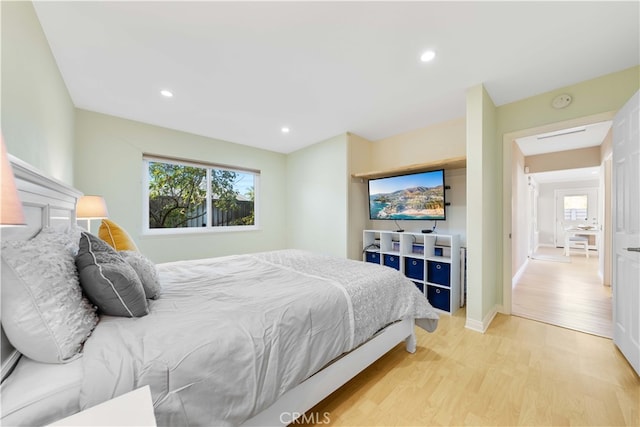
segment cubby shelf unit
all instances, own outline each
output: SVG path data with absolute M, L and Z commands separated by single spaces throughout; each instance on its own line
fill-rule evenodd
M 460 240 L 458 235 L 452 234 L 401 232 L 378 230 L 363 230 L 363 261 L 374 263 L 397 269 L 414 282 L 435 309 L 452 315 L 460 306 Z

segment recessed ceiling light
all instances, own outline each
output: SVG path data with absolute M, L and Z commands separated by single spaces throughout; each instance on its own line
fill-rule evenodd
M 286 133 L 285 134 L 290 132 L 290 128 L 285 126 L 286 127 L 282 127 L 281 130 L 282 133 Z
M 428 62 L 434 59 L 436 55 L 434 51 L 432 50 L 428 50 L 424 52 L 421 54 L 420 59 L 422 62 Z
M 171 91 L 167 90 L 161 90 L 160 93 L 163 96 L 169 98 L 173 97 L 173 93 Z

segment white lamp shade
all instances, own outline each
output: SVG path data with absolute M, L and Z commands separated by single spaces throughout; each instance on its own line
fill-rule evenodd
M 18 194 L 12 169 L 8 157 L 4 141 L 0 134 L 1 150 L 1 169 L 0 173 L 1 179 L 0 188 L 1 186 L 0 201 L 0 225 L 25 225 L 25 219 L 21 201 Z
M 76 210 L 76 217 L 79 219 L 95 219 L 108 218 L 108 213 L 106 203 L 102 196 L 88 195 L 81 197 L 78 202 Z

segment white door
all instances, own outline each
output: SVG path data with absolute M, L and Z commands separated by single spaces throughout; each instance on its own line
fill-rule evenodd
M 528 256 L 532 257 L 538 247 L 539 243 L 538 220 L 538 193 L 537 184 L 533 178 L 529 175 L 528 180 L 528 205 L 529 205 L 527 222 L 529 230 L 529 239 Z
M 640 376 L 640 171 L 640 92 L 637 92 L 616 115 L 613 124 L 613 246 L 612 269 L 614 342 Z

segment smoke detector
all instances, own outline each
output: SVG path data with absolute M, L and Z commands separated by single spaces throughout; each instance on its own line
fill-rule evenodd
M 563 94 L 556 96 L 552 101 L 552 107 L 556 109 L 561 109 L 567 107 L 572 101 L 572 97 L 568 94 Z

